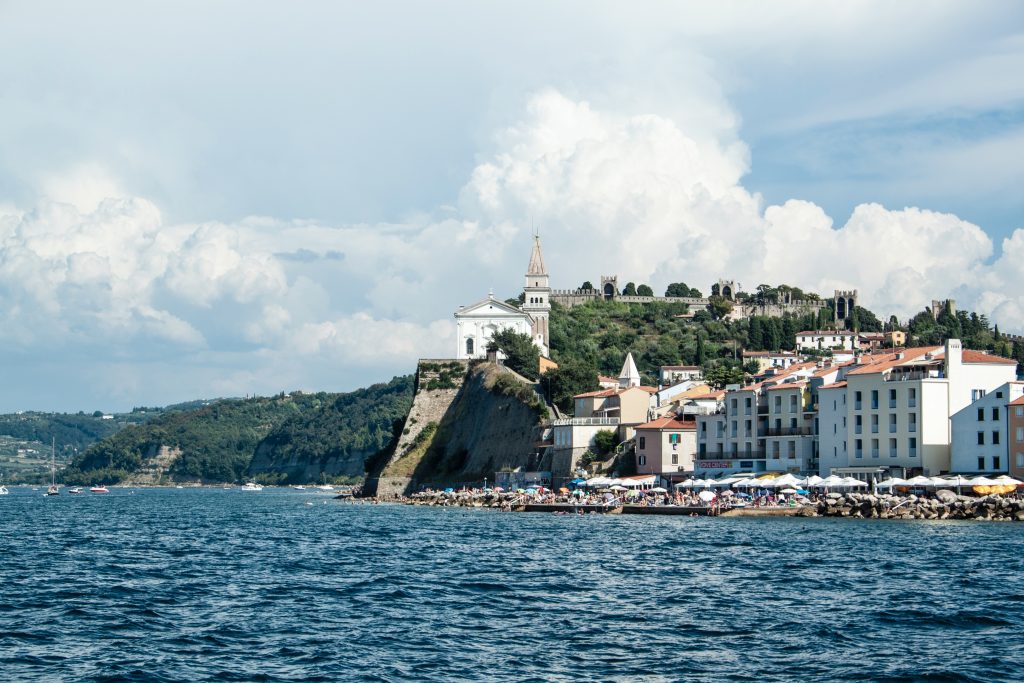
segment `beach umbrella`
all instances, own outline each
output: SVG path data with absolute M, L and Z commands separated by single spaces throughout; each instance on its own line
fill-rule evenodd
M 614 500 L 615 496 L 613 494 L 609 493 L 605 493 L 603 498 L 607 501 L 609 501 Z
M 937 488 L 952 488 L 958 485 L 956 481 L 940 477 L 930 477 L 931 485 Z
M 1023 483 L 1021 481 L 1004 474 L 999 476 L 994 479 L 999 485 L 1011 485 L 1018 486 Z
M 666 489 L 662 487 L 656 487 L 649 490 L 651 491 L 651 492 L 660 494 L 667 493 Z
M 704 479 L 694 479 L 693 482 L 693 488 L 711 488 L 714 484 L 714 480 Z
M 564 487 L 561 487 L 559 490 L 560 493 L 567 494 L 570 492 L 568 488 Z
M 612 486 L 609 488 L 613 491 L 620 492 L 628 490 L 623 486 L 617 484 Z
M 581 489 L 577 489 L 572 492 L 573 494 L 574 495 L 581 496 L 585 495 L 585 492 Z
M 698 497 L 703 501 L 708 502 L 712 501 L 716 498 L 716 494 L 714 492 L 707 490 L 699 492 Z
M 926 487 L 932 485 L 931 479 L 922 475 L 918 475 L 906 481 L 906 485 L 914 487 Z
M 627 490 L 626 494 L 626 497 L 632 498 L 637 497 L 641 495 L 641 491 L 634 489 L 630 490 Z
M 503 487 L 497 486 L 495 487 L 494 487 L 493 491 L 498 492 L 504 492 L 505 490 Z
M 850 487 L 866 487 L 868 486 L 867 482 L 862 481 L 852 477 L 847 477 L 843 479 L 843 485 Z
M 797 493 L 796 489 L 789 487 L 788 488 L 782 489 L 779 493 L 786 494 L 795 494 Z
M 811 475 L 807 480 L 804 485 L 808 488 L 813 487 L 825 480 L 821 477 L 816 475 Z
M 574 485 L 586 484 L 587 480 L 582 478 L 573 479 L 570 483 Z
M 969 480 L 968 484 L 971 486 L 998 486 L 999 482 L 988 478 L 984 476 L 979 476 L 973 478 Z
M 730 497 L 736 495 L 734 491 L 729 490 L 725 490 L 727 491 L 723 491 L 719 494 L 723 497 Z
M 907 484 L 907 481 L 901 478 L 894 477 L 878 483 L 876 487 L 880 489 L 883 488 L 892 488 L 896 486 L 902 486 Z
M 444 493 L 454 493 L 454 489 L 450 487 L 444 489 Z
M 675 483 L 675 488 L 692 488 L 695 480 L 693 478 L 689 478 L 676 484 Z

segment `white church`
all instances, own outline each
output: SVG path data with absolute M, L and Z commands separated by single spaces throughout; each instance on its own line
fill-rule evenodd
M 529 264 L 525 278 L 524 303 L 518 308 L 494 298 L 493 293 L 489 293 L 487 298 L 468 306 L 462 306 L 454 313 L 457 324 L 457 359 L 485 358 L 487 354 L 487 345 L 495 333 L 503 329 L 511 329 L 518 333 L 531 335 L 542 356 L 549 356 L 549 328 L 550 296 L 549 277 L 543 261 L 539 237 L 535 236 Z

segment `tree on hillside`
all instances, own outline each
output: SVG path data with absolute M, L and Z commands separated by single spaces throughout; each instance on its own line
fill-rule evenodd
M 683 282 L 673 283 L 668 285 L 665 294 L 666 297 L 693 297 L 697 298 L 701 297 L 700 291 L 694 288 L 690 288 Z
M 654 296 L 654 292 L 647 284 L 642 284 L 637 287 L 636 291 L 637 295 L 642 296 Z
M 719 364 L 705 371 L 705 381 L 716 390 L 719 390 L 730 384 L 742 384 L 744 379 L 744 372 L 741 366 Z
M 879 332 L 883 331 L 883 325 L 873 312 L 860 306 L 855 306 L 851 314 L 850 322 L 851 328 L 863 332 Z
M 695 365 L 702 366 L 706 363 L 706 351 L 704 343 L 703 336 L 697 333 L 696 338 Z
M 623 296 L 637 296 L 637 291 L 635 283 L 629 281 L 625 286 L 622 292 Z
M 548 371 L 541 378 L 542 384 L 546 390 L 549 401 L 565 412 L 573 412 L 573 397 L 578 394 L 599 389 L 598 371 L 596 365 L 583 359 L 573 358 L 560 363 L 559 367 Z
M 488 351 L 499 350 L 506 356 L 504 363 L 506 367 L 531 380 L 536 379 L 539 375 L 539 350 L 529 335 L 518 333 L 511 329 L 504 329 L 494 334 L 487 347 Z
M 582 290 L 593 290 L 594 288 L 593 284 L 589 281 L 584 281 L 580 288 Z
M 727 316 L 732 311 L 733 307 L 732 303 L 728 300 L 720 296 L 712 296 L 709 300 L 708 310 L 714 319 L 719 320 Z
M 610 455 L 614 450 L 618 444 L 618 438 L 616 432 L 612 430 L 600 430 L 594 434 L 594 451 L 599 455 L 603 456 Z

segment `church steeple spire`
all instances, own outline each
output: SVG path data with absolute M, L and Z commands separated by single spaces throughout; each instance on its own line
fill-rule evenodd
M 547 272 L 542 255 L 539 235 L 534 235 L 534 242 L 527 273 L 527 277 L 536 276 L 547 276 Z

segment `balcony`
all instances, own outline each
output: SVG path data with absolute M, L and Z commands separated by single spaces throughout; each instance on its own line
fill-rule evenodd
M 552 426 L 618 426 L 620 423 L 620 419 L 616 417 L 612 418 L 604 417 L 584 417 L 582 418 L 569 418 L 557 419 L 552 421 Z
M 908 432 L 912 433 L 916 433 L 917 431 L 917 423 L 910 423 L 908 426 Z
M 766 430 L 766 436 L 769 437 L 796 436 L 808 436 L 812 435 L 813 431 L 811 427 L 782 427 L 778 428 L 770 428 Z

